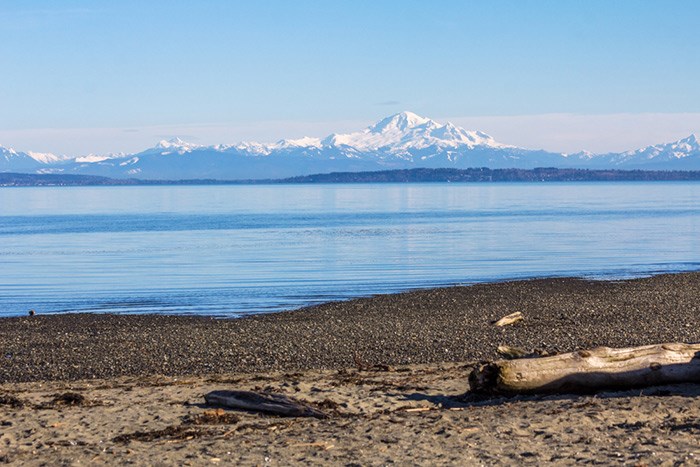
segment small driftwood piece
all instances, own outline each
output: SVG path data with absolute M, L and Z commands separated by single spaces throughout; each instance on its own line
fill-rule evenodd
M 274 414 L 290 417 L 306 417 L 325 418 L 328 416 L 324 412 L 280 394 L 264 393 L 258 393 L 247 391 L 216 390 L 209 393 L 203 397 L 208 405 Z
M 528 358 L 538 356 L 528 352 L 521 348 L 504 345 L 499 345 L 496 352 L 504 358 L 509 359 Z
M 524 315 L 520 312 L 516 312 L 505 316 L 498 320 L 493 323 L 496 326 L 502 327 L 503 326 L 514 324 L 524 319 Z
M 663 344 L 626 348 L 613 348 L 603 347 L 539 358 L 529 358 L 513 360 L 502 360 L 483 364 L 473 370 L 469 377 L 471 391 L 477 393 L 584 393 L 604 389 L 621 389 L 690 382 L 700 382 L 700 344 L 667 343 Z

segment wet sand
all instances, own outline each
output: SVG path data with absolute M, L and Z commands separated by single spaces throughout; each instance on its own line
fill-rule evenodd
M 435 289 L 328 304 L 298 311 L 233 320 L 164 316 L 62 315 L 0 319 L 0 461 L 37 465 L 89 463 L 184 464 L 238 463 L 246 465 L 275 465 L 329 463 L 337 465 L 424 464 L 564 464 L 592 462 L 646 465 L 698 464 L 700 456 L 700 385 L 694 384 L 583 396 L 535 396 L 477 401 L 463 398 L 472 362 L 497 358 L 496 347 L 501 344 L 553 353 L 604 345 L 619 347 L 664 342 L 700 342 L 700 272 L 614 282 L 550 279 Z M 293 419 L 235 411 L 219 411 L 204 405 L 203 394 L 216 389 L 246 389 L 277 392 L 313 403 L 329 412 L 329 419 Z M 524 322 L 498 329 L 491 322 L 517 310 L 525 314 Z

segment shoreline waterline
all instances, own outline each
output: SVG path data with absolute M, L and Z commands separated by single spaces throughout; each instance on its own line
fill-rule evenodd
M 249 316 L 241 319 L 216 319 L 202 316 L 86 314 L 40 315 L 0 319 L 0 347 L 4 351 L 0 382 L 103 378 L 144 375 L 190 375 L 229 372 L 288 371 L 315 369 L 340 369 L 354 366 L 356 357 L 371 364 L 403 364 L 472 361 L 497 358 L 497 345 L 561 352 L 603 345 L 617 347 L 665 342 L 700 342 L 700 271 L 628 280 L 600 281 L 566 278 L 525 280 L 422 290 L 328 303 L 293 311 Z M 526 319 L 514 327 L 496 328 L 491 321 L 520 310 Z
M 484 286 L 507 283 L 555 280 L 576 280 L 598 282 L 612 282 L 631 281 L 659 276 L 695 273 L 700 273 L 700 266 L 693 265 L 688 269 L 666 270 L 661 271 L 655 270 L 639 272 L 593 272 L 576 275 L 544 275 L 496 278 L 450 283 L 437 283 L 422 287 L 418 286 L 362 295 L 350 295 L 343 297 L 325 300 L 321 295 L 312 295 L 307 299 L 308 303 L 295 307 L 275 307 L 269 310 L 257 310 L 253 312 L 242 312 L 232 311 L 225 313 L 210 313 L 198 311 L 190 312 L 122 312 L 110 310 L 100 311 L 103 307 L 99 307 L 75 310 L 53 311 L 46 312 L 32 308 L 28 309 L 26 313 L 17 313 L 9 315 L 3 315 L 0 309 L 0 320 L 23 317 L 29 314 L 47 316 L 75 315 L 87 314 L 125 316 L 156 316 L 191 317 L 222 320 L 234 320 L 263 315 L 297 312 L 301 310 L 357 300 L 373 299 L 380 297 L 388 297 L 410 293 L 463 287 Z

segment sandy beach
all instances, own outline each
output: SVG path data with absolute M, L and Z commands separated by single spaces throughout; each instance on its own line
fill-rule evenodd
M 231 320 L 179 316 L 39 315 L 0 320 L 0 461 L 29 465 L 120 464 L 156 465 L 205 464 L 279 465 L 302 464 L 365 465 L 408 464 L 433 465 L 455 464 L 486 465 L 595 463 L 633 465 L 697 465 L 700 461 L 700 384 L 690 384 L 585 395 L 524 396 L 512 398 L 475 398 L 468 395 L 467 375 L 476 361 L 498 358 L 498 344 L 554 353 L 604 345 L 620 347 L 665 342 L 700 342 L 700 272 L 625 281 L 604 282 L 569 279 L 545 279 L 426 290 L 327 304 L 302 310 Z M 209 407 L 202 395 L 219 389 L 265 391 L 284 394 L 326 411 L 327 419 L 288 418 Z M 525 314 L 524 322 L 498 329 L 491 322 L 516 310 Z

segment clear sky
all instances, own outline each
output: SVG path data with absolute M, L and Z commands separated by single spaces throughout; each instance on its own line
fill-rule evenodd
M 0 60 L 0 144 L 18 149 L 83 154 L 90 152 L 135 151 L 153 145 L 159 138 L 175 136 L 205 144 L 313 136 L 359 129 L 385 116 L 403 110 L 485 131 L 505 143 L 556 150 L 620 150 L 682 137 L 700 130 L 700 0 L 474 1 L 328 1 L 206 1 L 114 1 L 0 0 Z

